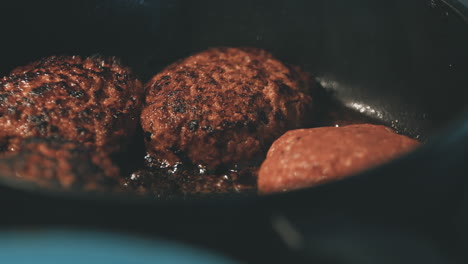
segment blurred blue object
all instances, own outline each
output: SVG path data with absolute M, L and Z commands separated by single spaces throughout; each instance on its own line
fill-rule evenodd
M 43 231 L 6 231 L 0 232 L 0 263 L 13 263 L 17 264 L 30 263 L 43 264 L 47 263 L 90 264 L 115 264 L 126 263 L 137 264 L 156 263 L 160 264 L 171 263 L 237 263 L 217 254 L 168 241 L 143 239 L 132 236 L 99 232 L 59 230 L 45 230 Z

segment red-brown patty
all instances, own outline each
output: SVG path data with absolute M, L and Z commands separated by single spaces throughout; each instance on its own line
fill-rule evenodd
M 295 67 L 289 66 L 281 62 L 264 50 L 251 48 L 212 48 L 174 63 L 152 78 L 146 85 L 146 103 L 141 116 L 141 123 L 146 135 L 146 145 L 148 153 L 170 165 L 186 160 L 196 164 L 206 165 L 210 169 L 214 169 L 222 165 L 227 166 L 250 163 L 262 156 L 273 141 L 287 130 L 306 126 L 313 117 L 311 113 L 312 99 L 310 95 L 311 84 L 310 77 Z
M 259 169 L 258 184 L 259 192 L 265 194 L 292 190 L 311 186 L 341 178 L 382 163 L 411 150 L 420 144 L 417 141 L 396 133 L 390 128 L 378 125 L 364 124 L 360 125 L 352 125 L 341 127 L 324 127 L 309 129 L 301 129 L 289 131 L 274 142 L 268 152 L 267 157 Z
M 142 85 L 127 67 L 122 66 L 115 58 L 107 58 L 97 57 L 83 58 L 76 56 L 52 56 L 13 70 L 10 74 L 0 80 L 0 142 L 11 151 L 16 150 L 23 139 L 34 137 L 59 137 L 79 142 L 91 147 L 108 152 L 115 152 L 120 150 L 127 144 L 137 125 L 142 103 L 143 90 Z

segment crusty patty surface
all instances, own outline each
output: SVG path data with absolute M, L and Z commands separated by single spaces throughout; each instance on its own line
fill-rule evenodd
M 271 143 L 287 130 L 306 126 L 313 117 L 311 115 L 312 99 L 310 95 L 311 85 L 311 78 L 296 67 L 286 65 L 264 50 L 252 48 L 212 48 L 179 61 L 169 66 L 152 78 L 145 86 L 146 92 L 145 106 L 141 115 L 141 122 L 145 135 L 145 140 L 148 153 L 170 165 L 187 160 L 195 164 L 202 164 L 213 170 L 222 165 L 246 164 L 262 157 Z
M 379 125 L 362 124 L 339 127 L 323 127 L 308 129 L 301 129 L 289 131 L 274 142 L 268 152 L 267 157 L 261 166 L 258 177 L 258 186 L 259 192 L 265 194 L 292 190 L 311 186 L 341 178 L 382 163 L 411 150 L 420 144 L 419 142 L 402 135 L 396 134 L 392 129 Z
M 117 190 L 121 189 L 122 180 L 119 175 L 119 169 L 113 165 L 111 160 L 106 155 L 101 152 L 92 151 L 83 145 L 79 143 L 53 138 L 30 138 L 22 141 L 19 152 L 8 152 L 0 155 L 0 172 L 3 177 L 11 177 L 22 180 L 26 180 L 43 187 L 60 189 L 92 191 Z
M 136 128 L 142 103 L 143 90 L 141 82 L 134 76 L 128 68 L 123 66 L 114 58 L 93 57 L 83 58 L 76 56 L 52 56 L 15 69 L 7 76 L 0 80 L 0 143 L 11 151 L 16 150 L 23 139 L 34 137 L 59 137 L 79 142 L 91 147 L 111 153 L 121 150 Z

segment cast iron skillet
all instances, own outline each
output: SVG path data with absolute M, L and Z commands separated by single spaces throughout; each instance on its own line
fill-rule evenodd
M 412 153 L 382 166 L 334 183 L 284 194 L 262 197 L 161 201 L 142 198 L 66 193 L 52 193 L 4 181 L 0 193 L 2 208 L 0 222 L 4 225 L 67 225 L 117 229 L 156 235 L 198 244 L 218 250 L 241 260 L 264 261 L 298 260 L 311 258 L 328 263 L 369 263 L 371 254 L 381 263 L 388 261 L 463 260 L 463 226 L 455 225 L 464 221 L 457 214 L 465 186 L 468 140 L 468 114 L 466 110 L 468 95 L 468 10 L 456 0 L 406 0 L 386 1 L 364 0 L 267 1 L 97 0 L 93 1 L 26 1 L 2 3 L 0 7 L 1 36 L 0 73 L 5 74 L 14 67 L 48 55 L 57 54 L 91 55 L 96 53 L 118 56 L 145 81 L 173 61 L 211 46 L 252 46 L 267 49 L 285 61 L 302 66 L 317 78 L 323 87 L 345 104 L 381 121 L 403 133 L 427 142 L 424 146 Z

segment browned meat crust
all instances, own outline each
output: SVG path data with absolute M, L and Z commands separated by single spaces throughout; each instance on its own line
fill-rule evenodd
M 51 188 L 69 189 L 90 191 L 99 190 L 116 190 L 121 189 L 121 181 L 118 168 L 114 166 L 109 158 L 104 154 L 92 151 L 80 144 L 74 142 L 55 139 L 41 139 L 31 138 L 22 142 L 19 152 L 11 152 L 3 154 L 0 158 L 0 171 L 2 176 L 13 177 L 18 179 L 30 181 L 40 186 Z
M 120 150 L 131 136 L 135 129 L 138 122 L 138 115 L 141 108 L 143 90 L 140 82 L 133 75 L 129 69 L 121 65 L 113 58 L 92 57 L 83 59 L 77 56 L 52 56 L 13 70 L 10 75 L 0 79 L 0 141 L 11 151 L 15 150 L 23 139 L 33 137 L 59 137 L 83 143 L 91 147 L 108 152 L 115 152 Z
M 262 157 L 269 146 L 275 139 L 287 130 L 306 126 L 311 119 L 310 112 L 312 99 L 309 93 L 311 86 L 310 78 L 297 68 L 286 65 L 276 59 L 269 53 L 261 49 L 247 48 L 214 48 L 191 56 L 171 65 L 155 76 L 146 85 L 146 103 L 141 116 L 142 127 L 145 132 L 147 151 L 155 157 L 171 165 L 186 159 L 193 163 L 206 165 L 211 170 L 221 165 L 230 166 L 237 164 L 250 163 L 254 160 Z
M 322 183 L 341 178 L 387 161 L 418 146 L 419 142 L 402 135 L 398 135 L 392 130 L 384 126 L 363 124 L 361 125 L 352 125 L 341 127 L 324 127 L 309 129 L 300 129 L 287 132 L 273 143 L 259 171 L 258 182 L 258 191 L 264 194 L 285 191 L 312 186 Z

